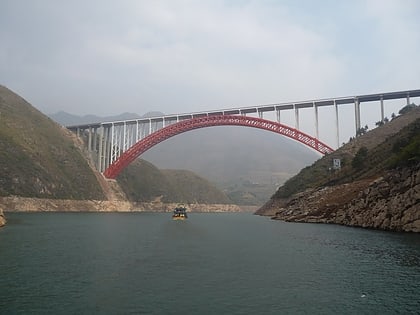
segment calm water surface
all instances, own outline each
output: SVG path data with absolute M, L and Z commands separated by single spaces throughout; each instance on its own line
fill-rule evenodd
M 383 232 L 328 225 L 297 224 L 275 221 L 245 213 L 203 214 L 190 214 L 189 221 L 172 221 L 169 213 L 34 213 L 8 213 L 8 226 L 0 230 L 0 314 L 260 314 L 420 314 L 420 235 Z

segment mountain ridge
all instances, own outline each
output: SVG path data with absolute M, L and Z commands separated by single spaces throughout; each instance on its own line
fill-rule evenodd
M 164 114 L 160 112 L 156 111 L 152 111 L 147 113 L 143 115 L 139 115 L 135 113 L 131 113 L 127 112 L 116 115 L 106 116 L 104 117 L 91 114 L 82 116 L 71 114 L 64 111 L 60 111 L 52 114 L 48 114 L 48 118 L 49 117 L 58 123 L 64 126 L 79 125 L 85 124 L 102 122 L 109 121 L 117 121 L 135 119 L 147 118 L 157 116 L 163 116 Z

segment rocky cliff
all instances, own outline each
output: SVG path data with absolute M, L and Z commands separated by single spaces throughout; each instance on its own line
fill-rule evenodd
M 361 180 L 345 184 L 308 190 L 287 199 L 272 200 L 271 207 L 278 209 L 273 218 L 288 221 L 297 222 L 330 223 L 362 227 L 399 231 L 420 232 L 420 163 L 413 166 L 401 168 L 386 172 L 382 177 Z
M 331 223 L 388 230 L 420 232 L 420 107 L 412 104 L 403 108 L 396 118 L 352 140 L 329 155 L 323 157 L 312 165 L 302 169 L 300 173 L 286 182 L 256 214 L 267 215 L 271 216 L 275 219 L 297 222 Z M 332 166 L 333 159 L 341 159 L 341 168 L 335 169 Z

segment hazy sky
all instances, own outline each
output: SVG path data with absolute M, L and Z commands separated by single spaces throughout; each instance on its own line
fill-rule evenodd
M 168 114 L 262 104 L 420 88 L 420 1 L 413 0 L 341 1 L 289 1 L 203 0 L 199 1 L 157 0 L 138 1 L 78 0 L 67 1 L 51 0 L 0 0 L 0 83 L 14 90 L 43 112 L 49 114 L 63 110 L 77 115 L 94 114 L 103 116 L 129 112 L 143 114 L 149 111 L 161 111 Z

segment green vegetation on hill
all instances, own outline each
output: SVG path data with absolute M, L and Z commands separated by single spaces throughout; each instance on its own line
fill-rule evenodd
M 150 201 L 160 196 L 163 196 L 167 190 L 169 186 L 167 179 L 163 175 L 160 170 L 156 168 L 153 164 L 143 160 L 135 160 L 122 171 L 117 178 L 117 181 L 129 200 L 134 201 L 139 201 L 143 202 Z
M 245 205 L 258 206 L 262 204 L 268 200 L 275 190 L 277 186 L 277 182 L 266 183 L 252 182 L 249 180 L 239 178 L 223 185 L 223 190 L 226 194 L 235 204 L 240 205 Z
M 1 85 L 0 88 L 0 196 L 16 195 L 26 197 L 73 199 L 104 199 L 104 194 L 94 174 L 69 135 L 67 131 L 45 116 L 16 94 Z
M 374 178 L 389 169 L 408 165 L 420 162 L 420 107 L 411 105 L 404 108 L 399 114 L 407 115 L 403 120 L 401 116 L 397 117 L 392 121 L 377 128 L 361 136 L 354 139 L 331 154 L 323 157 L 311 165 L 303 169 L 295 176 L 291 178 L 273 195 L 272 199 L 287 198 L 296 193 L 301 192 L 309 188 L 313 188 L 346 183 L 367 178 Z M 341 170 L 333 170 L 333 159 L 341 159 Z M 395 129 L 394 134 L 388 131 L 384 133 L 385 127 L 389 130 Z
M 173 194 L 172 201 L 179 200 L 190 203 L 194 202 L 199 203 L 209 203 L 232 204 L 232 201 L 222 192 L 208 181 L 200 177 L 191 171 L 185 170 L 162 170 L 162 172 L 166 177 L 172 188 Z
M 392 152 L 392 156 L 387 160 L 389 167 L 394 168 L 400 166 L 405 166 L 416 163 L 420 162 L 420 119 L 418 119 L 413 123 L 405 128 L 405 133 L 406 137 L 396 137 L 393 142 Z
M 202 203 L 210 203 L 231 204 L 232 202 L 219 190 L 212 185 L 206 180 L 196 175 L 192 171 L 174 170 L 160 170 L 147 161 L 138 159 L 129 165 L 117 178 L 118 182 L 130 201 L 147 202 L 157 200 L 165 202 Z

